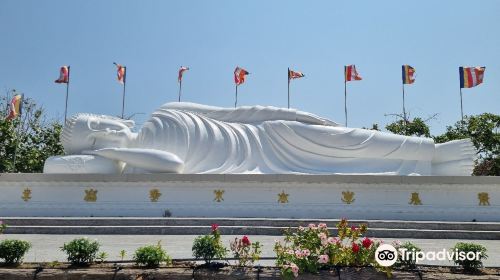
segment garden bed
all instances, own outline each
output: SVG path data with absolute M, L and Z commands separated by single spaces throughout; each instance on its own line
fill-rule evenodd
M 192 263 L 178 264 L 168 267 L 163 266 L 155 269 L 146 269 L 128 264 L 115 265 L 110 263 L 95 265 L 83 268 L 77 268 L 66 265 L 36 264 L 29 263 L 16 267 L 0 267 L 0 279 L 19 280 L 75 280 L 79 279 L 94 280 L 162 280 L 223 279 L 281 279 L 280 270 L 274 267 L 250 268 L 242 268 L 230 266 L 215 270 L 192 265 Z M 394 270 L 392 279 L 482 279 L 500 279 L 500 268 L 485 268 L 480 270 L 475 274 L 464 274 L 458 269 L 451 267 L 421 266 L 416 270 Z M 296 279 L 340 279 L 344 280 L 353 279 L 388 279 L 386 275 L 371 268 L 358 268 L 346 267 L 338 270 L 322 271 L 318 274 L 302 274 Z

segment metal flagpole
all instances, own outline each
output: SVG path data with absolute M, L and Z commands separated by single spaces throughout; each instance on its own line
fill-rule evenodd
M 462 87 L 460 87 L 460 96 L 461 112 L 461 116 L 462 122 L 464 121 L 463 108 L 462 93 Z
M 181 100 L 181 96 L 182 84 L 182 78 L 179 82 L 179 93 L 178 102 L 182 101 Z
M 123 90 L 122 107 L 122 112 L 121 117 L 123 120 L 124 116 L 125 99 L 126 86 L 126 82 L 127 70 L 125 66 L 123 67 L 124 69 L 123 86 Z
M 288 109 L 290 109 L 290 70 L 288 67 Z
M 238 95 L 238 86 L 236 83 L 235 89 L 236 87 L 235 94 L 235 109 L 237 105 Z
M 347 103 L 346 98 L 347 100 L 346 87 L 346 66 L 344 66 L 344 71 L 345 69 L 344 76 L 344 82 L 345 88 L 344 86 L 345 91 L 344 89 L 345 97 L 345 125 L 347 128 Z
M 406 125 L 406 119 L 405 104 L 405 96 L 404 85 L 404 81 L 402 84 L 403 101 L 403 114 L 404 122 Z
M 68 66 L 68 80 L 66 84 L 67 84 L 66 94 L 65 109 L 65 120 L 64 125 L 66 124 L 67 116 L 68 99 L 69 93 L 70 74 L 70 66 Z

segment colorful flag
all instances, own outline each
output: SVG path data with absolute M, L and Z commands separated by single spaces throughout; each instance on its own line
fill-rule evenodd
M 240 85 L 244 83 L 245 81 L 245 76 L 249 74 L 249 72 L 242 68 L 238 67 L 237 66 L 234 72 L 234 80 L 236 85 Z
M 301 72 L 294 71 L 289 69 L 288 72 L 288 80 L 300 78 L 304 77 L 305 75 Z
M 355 65 L 348 65 L 346 66 L 345 67 L 345 81 L 353 81 L 362 80 L 361 75 L 360 77 L 356 70 Z
M 60 69 L 60 75 L 58 79 L 54 81 L 56 82 L 54 83 L 69 83 L 69 66 L 62 66 Z
M 484 74 L 485 70 L 485 67 L 459 67 L 460 83 L 460 88 L 469 88 L 474 87 L 482 83 L 483 81 Z
M 182 81 L 183 73 L 184 72 L 190 69 L 188 68 L 190 67 L 181 66 L 178 73 L 178 82 L 180 83 Z
M 415 82 L 414 73 L 415 75 L 415 69 L 412 67 L 408 65 L 402 65 L 402 78 L 403 84 L 411 84 Z
M 117 69 L 117 79 L 119 83 L 124 84 L 126 81 L 126 67 L 116 63 L 113 63 L 116 65 Z
M 8 117 L 7 115 L 7 120 L 12 120 L 16 118 L 20 115 L 22 111 L 22 107 L 23 95 L 19 94 L 13 97 L 10 103 L 9 112 Z

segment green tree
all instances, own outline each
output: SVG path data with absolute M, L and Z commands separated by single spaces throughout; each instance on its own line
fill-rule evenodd
M 459 121 L 452 126 L 447 126 L 446 132 L 444 134 L 434 137 L 434 139 L 437 143 L 441 143 L 458 139 L 470 138 L 478 151 L 478 159 L 473 174 L 476 175 L 481 175 L 500 176 L 500 115 L 496 115 L 491 113 L 484 113 L 476 116 L 466 116 L 463 121 Z
M 430 131 L 429 126 L 424 122 L 427 122 L 418 117 L 417 117 L 412 120 L 413 121 L 401 119 L 386 125 L 386 129 L 391 132 L 395 134 L 410 136 L 421 136 L 430 137 Z
M 60 123 L 56 121 L 47 121 L 42 107 L 36 104 L 34 100 L 29 98 L 24 98 L 22 115 L 14 120 L 8 120 L 4 117 L 8 114 L 8 105 L 10 101 L 10 97 L 8 93 L 6 96 L 0 98 L 0 106 L 2 114 L 0 117 L 0 172 L 24 172 L 28 173 L 35 172 L 42 172 L 44 163 L 49 156 L 63 154 L 63 148 L 59 140 L 62 127 Z

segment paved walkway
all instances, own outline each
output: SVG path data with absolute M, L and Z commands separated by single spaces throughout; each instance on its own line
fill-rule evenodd
M 192 258 L 191 249 L 193 241 L 196 236 L 190 235 L 88 235 L 87 238 L 96 239 L 101 243 L 101 251 L 108 253 L 108 261 L 120 260 L 119 253 L 122 249 L 126 251 L 125 259 L 130 260 L 134 252 L 138 247 L 151 244 L 156 244 L 159 240 L 172 258 Z M 26 262 L 40 262 L 65 261 L 65 254 L 59 249 L 63 244 L 75 238 L 82 237 L 81 235 L 49 235 L 5 234 L 0 236 L 0 239 L 19 239 L 28 241 L 32 243 L 32 247 L 25 258 Z M 437 251 L 453 247 L 455 243 L 463 240 L 441 239 L 404 239 L 412 242 L 421 248 L 424 252 L 433 251 Z M 481 244 L 487 248 L 489 258 L 484 261 L 485 266 L 500 266 L 500 240 L 469 240 L 466 242 L 472 242 Z M 260 236 L 248 236 L 252 242 L 259 241 L 263 246 L 262 251 L 262 257 L 275 257 L 273 250 L 275 240 L 281 240 L 283 236 Z M 222 236 L 224 244 L 229 248 L 229 241 L 234 239 L 236 236 Z M 435 261 L 433 262 L 421 262 L 427 264 L 454 265 L 450 262 L 446 261 L 442 262 Z M 261 264 L 266 265 L 272 265 L 274 261 L 262 261 Z M 385 242 L 391 242 L 395 239 L 384 239 Z

